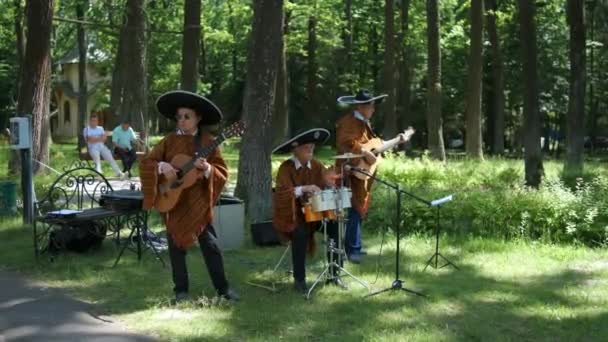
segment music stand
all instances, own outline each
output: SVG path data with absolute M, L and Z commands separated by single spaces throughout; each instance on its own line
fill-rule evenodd
M 423 271 L 425 271 L 429 265 L 430 266 L 436 269 L 445 267 L 449 265 L 453 267 L 458 270 L 460 269 L 452 262 L 444 256 L 439 252 L 439 246 L 440 224 L 440 210 L 443 204 L 450 202 L 453 198 L 453 194 L 448 196 L 444 197 L 430 202 L 429 207 L 436 207 L 436 225 L 435 230 L 436 244 L 435 253 L 429 258 Z M 439 258 L 443 259 L 446 263 L 442 266 L 438 266 L 438 262 Z
M 147 225 L 148 213 L 146 210 L 142 210 L 132 215 L 131 231 L 127 239 L 121 249 L 112 267 L 116 267 L 124 252 L 129 246 L 135 234 L 136 234 L 136 251 L 139 262 L 142 256 L 142 244 L 152 249 L 157 260 L 159 260 L 164 268 L 166 267 L 165 263 L 160 254 L 150 239 Z M 128 216 L 125 220 L 129 220 Z
M 369 294 L 365 296 L 366 298 L 390 291 L 402 291 L 422 297 L 427 297 L 426 295 L 420 292 L 404 287 L 403 282 L 399 277 L 400 242 L 401 212 L 402 193 L 414 199 L 427 205 L 431 203 L 415 195 L 401 189 L 398 184 L 394 184 L 390 183 L 370 174 L 366 171 L 355 167 L 350 167 L 349 169 L 363 174 L 394 190 L 396 194 L 396 221 L 395 223 L 397 235 L 396 237 L 397 241 L 396 254 L 395 278 L 390 287 Z

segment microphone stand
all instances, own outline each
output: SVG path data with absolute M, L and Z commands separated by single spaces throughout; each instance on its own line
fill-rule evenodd
M 350 167 L 350 170 L 363 174 L 396 191 L 397 198 L 396 223 L 397 238 L 396 257 L 395 278 L 390 287 L 378 291 L 367 295 L 364 297 L 369 297 L 390 291 L 404 291 L 422 297 L 428 297 L 424 294 L 404 287 L 403 282 L 399 277 L 400 241 L 401 211 L 401 204 L 402 194 L 404 194 L 427 205 L 431 203 L 415 195 L 401 189 L 398 184 L 393 184 L 385 181 L 358 168 Z

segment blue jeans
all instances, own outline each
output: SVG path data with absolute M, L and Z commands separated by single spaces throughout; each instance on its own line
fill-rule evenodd
M 346 225 L 345 235 L 345 239 L 344 244 L 347 255 L 355 254 L 359 254 L 362 246 L 361 239 L 361 224 L 362 220 L 360 214 L 355 209 L 351 207 L 348 214 L 348 221 Z

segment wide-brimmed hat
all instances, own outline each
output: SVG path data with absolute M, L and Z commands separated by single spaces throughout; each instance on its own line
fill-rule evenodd
M 368 90 L 361 89 L 354 95 L 342 96 L 337 99 L 339 103 L 352 105 L 353 104 L 381 103 L 388 95 L 386 94 L 382 94 L 377 96 L 373 96 Z
M 201 119 L 198 125 L 212 125 L 216 124 L 222 120 L 223 116 L 219 108 L 210 100 L 198 94 L 181 90 L 173 90 L 162 95 L 157 99 L 156 104 L 158 110 L 161 114 L 170 119 L 175 120 L 175 116 L 178 108 L 183 107 L 192 109 L 200 115 Z
M 278 154 L 290 153 L 292 149 L 298 146 L 310 143 L 321 144 L 327 141 L 331 133 L 327 130 L 322 128 L 312 128 L 314 129 L 309 129 L 297 134 L 293 137 L 275 147 L 271 153 L 280 153 Z

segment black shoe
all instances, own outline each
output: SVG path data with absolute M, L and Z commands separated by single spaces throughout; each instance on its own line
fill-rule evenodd
M 188 293 L 186 292 L 179 292 L 175 294 L 175 298 L 171 301 L 172 305 L 175 305 L 179 303 L 184 302 L 188 300 Z
M 348 261 L 354 264 L 360 264 L 361 262 L 361 255 L 359 254 L 352 254 L 348 255 Z
M 305 280 L 299 281 L 295 280 L 294 283 L 294 288 L 298 293 L 305 294 L 307 293 L 309 289 L 307 284 Z
M 239 295 L 236 291 L 231 288 L 228 288 L 228 289 L 219 293 L 219 296 L 227 300 L 231 301 L 235 301 L 235 302 L 240 300 L 240 296 Z
M 127 170 L 128 177 L 131 178 L 132 176 L 130 169 L 128 172 Z

